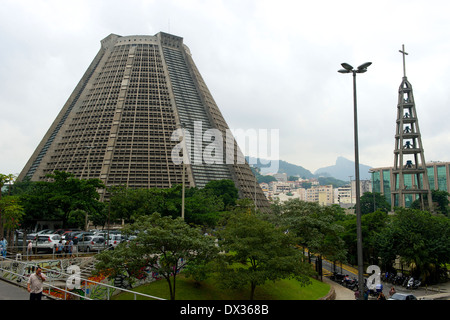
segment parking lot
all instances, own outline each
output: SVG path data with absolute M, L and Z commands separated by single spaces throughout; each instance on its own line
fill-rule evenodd
M 16 238 L 13 245 L 8 245 L 8 251 L 27 252 L 27 254 L 61 254 L 59 255 L 78 253 L 76 254 L 85 253 L 96 252 L 107 249 L 112 250 L 123 241 L 127 241 L 130 239 L 122 235 L 118 229 L 110 230 L 96 229 L 87 231 L 83 231 L 78 229 L 59 229 L 55 230 L 47 229 L 27 234 L 25 243 L 23 240 L 23 233 L 16 233 Z M 32 247 L 31 252 L 26 249 L 30 241 Z

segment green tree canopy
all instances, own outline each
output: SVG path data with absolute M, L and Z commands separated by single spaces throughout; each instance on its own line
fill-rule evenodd
M 343 231 L 343 227 L 336 222 L 342 214 L 342 209 L 338 206 L 323 206 L 314 202 L 308 202 L 297 199 L 291 199 L 281 204 L 275 210 L 276 213 L 274 219 L 280 222 L 287 229 L 298 237 L 299 242 L 298 244 L 306 248 L 312 253 L 329 258 L 327 259 L 345 261 L 345 249 L 344 242 L 340 236 Z
M 218 235 L 222 239 L 220 247 L 228 252 L 226 263 L 220 268 L 221 273 L 222 285 L 229 288 L 241 288 L 245 286 L 250 286 L 250 299 L 253 299 L 256 287 L 263 284 L 267 281 L 273 281 L 286 278 L 295 278 L 303 285 L 308 284 L 313 273 L 311 266 L 304 261 L 304 255 L 295 246 L 297 242 L 292 233 L 287 233 L 269 222 L 262 219 L 256 214 L 251 212 L 252 204 L 244 201 L 238 201 L 239 206 L 225 217 L 221 221 L 222 228 Z
M 214 180 L 209 182 L 205 185 L 204 190 L 211 191 L 211 194 L 214 195 L 222 200 L 224 206 L 223 210 L 231 207 L 235 205 L 238 198 L 238 190 L 232 180 L 225 179 L 221 180 Z
M 447 191 L 441 190 L 431 190 L 433 205 L 434 203 L 433 210 L 435 211 L 442 214 L 448 216 L 446 217 L 450 217 L 449 199 L 450 195 Z M 411 208 L 414 209 L 420 209 L 421 206 L 419 198 L 411 204 Z
M 434 215 L 428 212 L 415 209 L 398 208 L 387 226 L 380 233 L 378 238 L 379 256 L 387 263 L 391 263 L 396 256 L 400 256 L 401 261 L 412 268 L 415 275 L 425 278 L 429 277 L 433 278 L 432 273 L 441 266 L 450 263 L 450 220 L 446 217 L 442 215 Z
M 171 188 L 164 189 L 160 188 L 140 189 L 134 189 L 123 187 L 115 187 L 110 189 L 110 211 L 112 219 L 123 219 L 128 222 L 132 222 L 140 216 L 145 215 L 150 215 L 157 211 L 163 216 L 180 217 L 182 209 L 182 187 L 178 185 Z M 210 181 L 204 188 L 185 188 L 185 216 L 186 222 L 207 227 L 214 227 L 217 223 L 221 212 L 225 210 L 225 203 L 229 206 L 233 206 L 237 198 L 237 190 L 234 184 L 231 180 Z
M 25 226 L 31 226 L 37 220 L 58 220 L 62 221 L 63 227 L 68 227 L 71 211 L 81 210 L 90 214 L 103 212 L 104 204 L 99 201 L 99 196 L 98 189 L 104 188 L 102 181 L 98 179 L 93 179 L 85 180 L 76 178 L 73 174 L 56 170 L 53 174 L 47 175 L 49 181 L 39 181 L 30 185 L 24 193 L 20 194 L 20 199 L 26 213 Z
M 380 193 L 365 192 L 360 198 L 360 205 L 361 213 L 362 215 L 380 210 L 387 213 L 391 210 L 391 206 L 387 200 L 386 200 L 385 196 Z
M 137 238 L 129 243 L 122 243 L 112 251 L 104 251 L 97 256 L 96 271 L 101 272 L 108 272 L 111 278 L 125 273 L 128 277 L 138 276 L 146 267 L 159 274 L 167 281 L 171 299 L 174 300 L 176 296 L 176 277 L 179 272 L 190 264 L 198 265 L 202 262 L 214 260 L 218 252 L 212 237 L 204 236 L 199 228 L 193 228 L 180 218 L 174 219 L 168 216 L 162 217 L 158 212 L 151 215 L 144 215 L 137 218 L 135 222 L 124 229 L 125 234 L 136 234 Z

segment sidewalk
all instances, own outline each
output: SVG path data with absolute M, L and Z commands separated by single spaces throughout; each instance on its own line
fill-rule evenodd
M 15 285 L 3 280 L 0 280 L 0 300 L 29 300 L 30 295 L 25 288 Z
M 354 291 L 351 290 L 331 280 L 327 277 L 323 277 L 323 282 L 324 282 L 330 285 L 331 289 L 335 291 L 335 296 L 333 300 L 355 300 L 355 296 Z
M 427 288 L 426 293 L 425 295 L 418 296 L 416 297 L 420 300 L 450 300 L 450 280 L 445 283 L 431 286 Z
M 442 284 L 431 286 L 428 289 L 426 295 L 422 295 L 415 294 L 418 300 L 450 300 L 450 281 Z M 335 296 L 334 300 L 355 300 L 355 295 L 353 291 L 333 281 L 326 277 L 323 277 L 323 282 L 328 283 L 335 292 Z
M 30 295 L 27 290 L 26 288 L 4 280 L 0 280 L 0 300 L 28 300 L 30 299 Z M 46 295 L 42 295 L 42 300 L 51 300 L 53 299 L 49 299 Z

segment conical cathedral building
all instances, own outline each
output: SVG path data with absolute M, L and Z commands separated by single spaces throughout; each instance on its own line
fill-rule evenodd
M 188 186 L 201 188 L 211 180 L 232 179 L 240 192 L 240 197 L 255 200 L 257 208 L 268 208 L 268 203 L 249 166 L 245 161 L 220 111 L 199 72 L 188 48 L 180 37 L 160 32 L 153 36 L 121 36 L 112 34 L 101 41 L 101 48 L 78 84 L 18 177 L 19 181 L 28 178 L 34 181 L 45 179 L 46 175 L 56 170 L 70 172 L 79 178 L 100 178 L 106 186 L 125 185 L 131 188 L 168 188 L 185 182 Z M 100 196 L 105 197 L 104 190 Z

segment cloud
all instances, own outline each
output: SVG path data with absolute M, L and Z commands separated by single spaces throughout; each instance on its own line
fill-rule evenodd
M 450 114 L 448 103 L 450 99 L 447 87 L 450 62 L 450 27 L 447 15 L 450 4 L 445 1 L 362 1 L 232 0 L 165 0 L 141 1 L 95 0 L 71 1 L 7 0 L 2 2 L 0 17 L 0 104 L 1 120 L 9 124 L 0 126 L 0 173 L 19 172 L 38 144 L 100 48 L 100 40 L 112 33 L 121 35 L 144 34 L 153 35 L 160 31 L 169 32 L 182 37 L 192 53 L 195 62 L 230 127 L 236 129 L 280 129 L 280 158 L 312 170 L 333 164 L 339 155 L 353 160 L 353 101 L 351 76 L 337 73 L 341 63 L 346 62 L 356 66 L 367 61 L 373 62 L 368 72 L 357 76 L 360 162 L 374 167 L 392 165 L 398 88 L 403 76 L 401 55 L 398 51 L 404 43 L 407 51 L 407 74 L 414 90 L 426 159 L 450 161 L 449 143 L 450 129 L 447 124 Z

